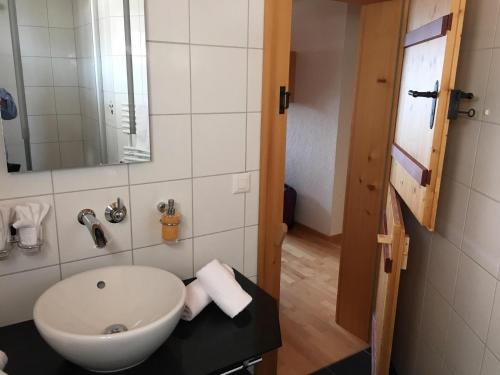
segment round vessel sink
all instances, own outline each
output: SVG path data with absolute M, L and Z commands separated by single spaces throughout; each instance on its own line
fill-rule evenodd
M 34 309 L 34 321 L 39 332 L 51 347 L 68 360 L 91 371 L 100 372 L 114 372 L 135 366 L 147 359 L 170 335 L 178 323 L 184 305 L 186 292 L 183 282 L 171 273 L 157 268 L 138 266 L 112 266 L 80 273 L 59 282 L 43 293 L 36 303 Z

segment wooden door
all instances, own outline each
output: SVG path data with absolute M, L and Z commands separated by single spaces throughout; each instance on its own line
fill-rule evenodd
M 404 53 L 395 136 L 391 151 L 393 158 L 390 179 L 399 194 L 421 224 L 431 230 L 434 229 L 449 121 L 448 112 L 451 91 L 454 87 L 461 37 L 466 0 L 410 0 L 408 20 L 408 30 L 404 39 Z
M 380 254 L 375 306 L 372 318 L 372 335 L 371 339 L 372 351 L 372 375 L 389 375 L 390 362 L 394 327 L 401 270 L 406 268 L 408 253 L 409 239 L 405 233 L 405 229 L 398 197 L 393 187 L 389 186 L 387 201 L 381 227 L 383 232 L 378 238 Z

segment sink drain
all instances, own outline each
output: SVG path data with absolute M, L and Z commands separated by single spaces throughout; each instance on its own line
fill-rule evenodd
M 125 325 L 121 324 L 113 324 L 104 329 L 103 334 L 114 334 L 123 332 L 128 331 L 128 329 Z

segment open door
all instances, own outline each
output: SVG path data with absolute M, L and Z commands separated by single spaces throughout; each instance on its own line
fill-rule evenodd
M 409 245 L 409 239 L 406 235 L 405 228 L 398 197 L 393 187 L 389 186 L 387 201 L 382 223 L 382 233 L 378 237 L 380 253 L 375 306 L 372 321 L 372 335 L 371 339 L 372 351 L 372 375 L 385 375 L 389 374 L 392 345 L 401 270 L 406 269 Z
M 454 89 L 461 39 L 466 0 L 410 0 L 408 30 L 404 39 L 404 59 L 401 80 L 395 137 L 391 152 L 393 158 L 390 181 L 420 223 L 430 230 L 434 229 L 449 121 L 458 116 L 458 99 L 470 99 L 472 94 L 462 92 Z

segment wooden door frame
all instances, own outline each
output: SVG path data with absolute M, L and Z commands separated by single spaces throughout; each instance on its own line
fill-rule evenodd
M 359 45 L 363 46 L 363 36 L 372 35 L 370 47 L 379 39 L 380 53 L 376 56 L 358 51 L 358 71 L 354 109 L 358 116 L 353 116 L 346 199 L 346 212 L 344 218 L 344 228 L 357 220 L 364 223 L 363 229 L 357 224 L 347 237 L 374 237 L 362 244 L 361 259 L 368 259 L 360 263 L 360 254 L 355 251 L 343 251 L 339 281 L 339 293 L 337 323 L 368 342 L 377 254 L 377 236 L 381 213 L 385 203 L 388 177 L 386 171 L 389 164 L 389 144 L 393 133 L 392 110 L 399 61 L 400 29 L 407 0 L 340 0 L 356 4 L 362 4 L 362 29 Z M 283 187 L 285 178 L 286 114 L 278 114 L 280 86 L 288 87 L 292 7 L 292 0 L 265 0 L 263 82 L 261 140 L 258 259 L 258 285 L 278 300 L 280 296 L 281 248 L 283 233 L 282 217 L 283 207 Z M 259 374 L 275 374 L 277 367 L 277 351 L 266 355 L 258 370 Z M 354 135 L 359 132 L 376 130 L 369 136 L 378 141 L 368 147 L 363 139 Z M 374 30 L 363 28 L 363 22 L 378 16 L 380 26 Z M 356 279 L 342 269 L 342 262 L 352 269 L 358 270 Z M 348 203 L 354 200 L 362 202 L 349 215 Z M 343 235 L 343 249 L 358 245 L 349 242 Z M 372 173 L 365 172 L 373 169 Z

